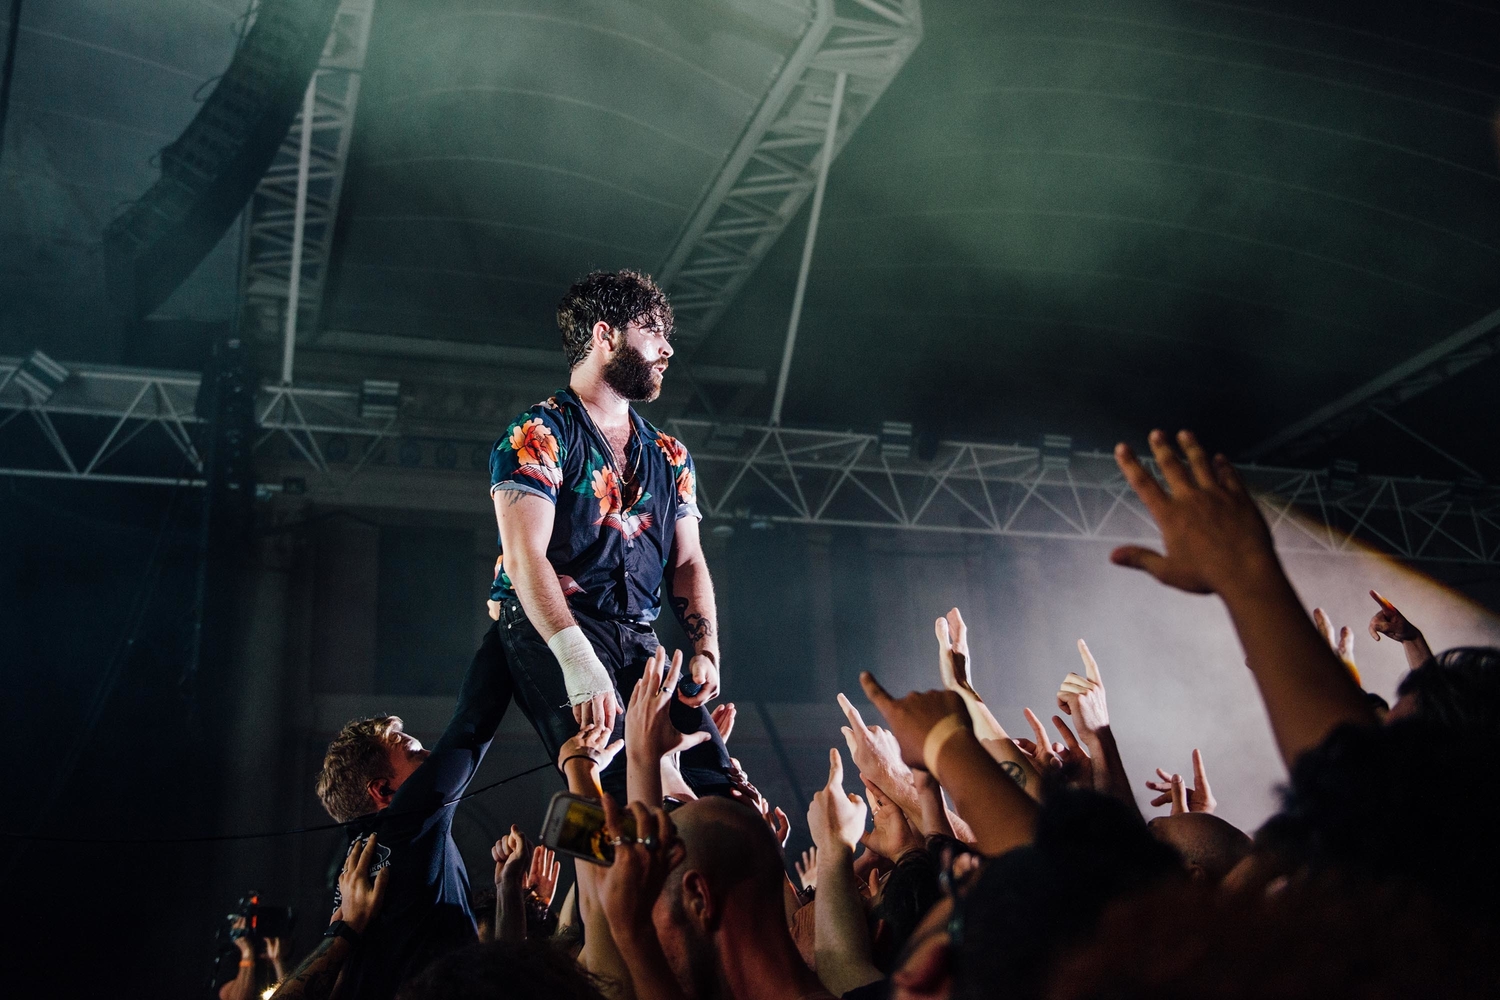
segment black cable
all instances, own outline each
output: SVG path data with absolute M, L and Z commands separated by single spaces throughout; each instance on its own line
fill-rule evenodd
M 243 834 L 231 834 L 157 838 L 98 838 L 32 835 L 0 831 L 0 839 L 29 842 L 68 844 L 117 845 L 136 845 L 210 843 L 274 838 L 339 829 L 350 824 L 336 822 L 285 830 Z M 513 774 L 480 788 L 471 790 L 451 800 L 441 803 L 438 808 L 460 802 L 520 778 L 554 766 L 550 761 Z M 419 814 L 419 810 L 391 813 L 390 817 Z M 421 810 L 421 814 L 430 814 L 431 810 Z

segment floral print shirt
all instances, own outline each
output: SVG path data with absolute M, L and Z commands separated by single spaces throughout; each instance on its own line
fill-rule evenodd
M 544 497 L 556 505 L 556 516 L 547 555 L 571 607 L 597 618 L 652 622 L 660 613 L 662 584 L 679 517 L 700 518 L 693 460 L 684 446 L 630 410 L 634 432 L 627 447 L 625 473 L 636 469 L 637 485 L 626 508 L 626 491 L 611 457 L 611 451 L 575 396 L 564 389 L 517 417 L 491 451 L 491 494 L 512 489 Z M 490 598 L 493 606 L 515 598 L 514 587 L 505 571 L 503 550 L 496 563 Z

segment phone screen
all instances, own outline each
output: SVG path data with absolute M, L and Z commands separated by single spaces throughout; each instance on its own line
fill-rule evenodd
M 544 826 L 543 841 L 548 847 L 597 864 L 608 865 L 613 861 L 614 850 L 605 833 L 605 813 L 599 804 L 565 793 L 558 793 L 553 797 Z M 625 819 L 628 826 L 631 818 L 627 815 Z

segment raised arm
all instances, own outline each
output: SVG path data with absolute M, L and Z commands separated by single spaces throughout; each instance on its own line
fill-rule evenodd
M 1143 467 L 1127 444 L 1117 445 L 1115 456 L 1125 478 L 1160 527 L 1165 553 L 1125 545 L 1111 553 L 1112 562 L 1146 571 L 1165 584 L 1192 593 L 1218 593 L 1228 609 L 1267 710 L 1282 757 L 1289 766 L 1305 750 L 1319 744 L 1331 730 L 1344 723 L 1376 725 L 1375 715 L 1352 676 L 1318 633 L 1281 566 L 1263 517 L 1233 466 L 1220 454 L 1211 461 L 1191 431 L 1180 431 L 1177 440 L 1187 460 L 1185 465 L 1166 436 L 1158 429 L 1149 436 L 1153 456 L 1166 481 L 1166 489 Z
M 1097 663 L 1084 640 L 1079 638 L 1077 645 L 1085 667 L 1084 676 L 1072 671 L 1066 676 L 1057 695 L 1057 704 L 1062 711 L 1073 718 L 1080 738 L 1092 760 L 1092 782 L 1095 790 L 1119 799 L 1135 811 L 1139 811 L 1109 720 L 1105 689 Z
M 340 904 L 330 924 L 330 932 L 289 977 L 281 982 L 273 995 L 273 1000 L 325 1000 L 333 995 L 344 965 L 352 955 L 369 923 L 382 907 L 390 872 L 389 866 L 385 867 L 372 879 L 368 870 L 377 856 L 377 838 L 373 835 L 352 844 L 339 877 Z
M 1378 642 L 1383 635 L 1401 642 L 1410 670 L 1416 670 L 1433 658 L 1433 653 L 1421 630 L 1411 624 L 1397 607 L 1376 591 L 1370 590 L 1370 595 L 1380 607 L 1369 624 L 1369 631 L 1373 639 Z
M 556 656 L 562 669 L 574 716 L 580 725 L 596 722 L 611 730 L 619 707 L 609 676 L 573 616 L 547 554 L 555 519 L 555 505 L 546 497 L 519 489 L 496 488 L 493 498 L 507 573 L 529 621 Z
M 708 740 L 710 736 L 708 732 L 681 733 L 670 720 L 671 700 L 682 671 L 682 653 L 674 652 L 668 668 L 666 649 L 660 645 L 648 660 L 632 694 L 626 716 L 627 794 L 629 801 L 659 805 L 663 799 L 662 762 L 664 758 Z
M 720 658 L 717 613 L 712 581 L 702 548 L 699 523 L 696 517 L 686 516 L 677 519 L 669 565 L 668 585 L 671 593 L 670 604 L 685 633 L 693 643 L 694 653 L 687 667 L 688 677 L 700 687 L 694 695 L 680 695 L 680 700 L 691 706 L 700 706 L 717 697 L 720 689 Z
M 963 698 L 970 714 L 976 737 L 1013 780 L 1035 800 L 1041 798 L 1041 780 L 1030 759 L 1019 750 L 972 685 L 971 661 L 966 625 L 958 608 L 952 608 L 944 618 L 936 619 L 935 628 L 939 651 L 939 670 L 944 686 Z
M 950 691 L 913 692 L 900 699 L 893 698 L 867 671 L 859 676 L 864 691 L 886 719 L 899 744 L 903 760 L 911 767 L 927 769 L 952 796 L 957 814 L 970 824 L 980 852 L 994 856 L 1031 841 L 1034 835 L 1037 805 L 1011 778 L 978 741 L 974 733 L 971 718 L 961 697 Z

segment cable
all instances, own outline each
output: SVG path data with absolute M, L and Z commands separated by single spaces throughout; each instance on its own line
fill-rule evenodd
M 31 835 L 0 831 L 0 839 L 43 843 L 109 845 L 134 845 L 211 843 L 276 838 L 343 828 L 349 824 L 336 822 L 285 830 L 243 834 L 230 834 L 181 837 L 119 838 L 97 838 Z M 441 803 L 439 809 L 475 796 L 520 778 L 554 766 L 550 761 L 510 775 L 483 787 L 468 791 L 458 797 Z M 421 814 L 430 814 L 431 810 L 409 810 L 390 814 L 390 817 Z

